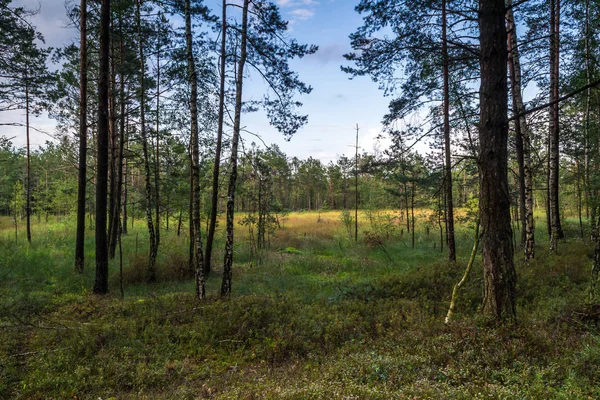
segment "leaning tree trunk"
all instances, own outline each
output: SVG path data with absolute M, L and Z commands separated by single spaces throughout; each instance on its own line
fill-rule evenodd
M 198 119 L 197 98 L 198 94 L 197 89 L 197 77 L 192 42 L 192 36 L 191 13 L 190 0 L 185 0 L 185 19 L 186 41 L 188 68 L 191 90 L 190 106 L 191 118 L 191 154 L 192 164 L 191 169 L 192 175 L 191 180 L 192 186 L 191 190 L 192 212 L 192 238 L 194 245 L 194 256 L 196 279 L 196 296 L 199 298 L 205 298 L 205 286 L 204 259 L 200 231 L 200 202 L 199 167 L 199 144 Z
M 148 142 L 146 130 L 145 109 L 145 64 L 143 48 L 143 43 L 141 27 L 141 19 L 140 4 L 142 0 L 137 0 L 137 5 L 136 12 L 139 48 L 140 70 L 140 132 L 142 143 L 142 149 L 144 166 L 145 180 L 145 189 L 146 211 L 147 224 L 149 236 L 149 243 L 150 247 L 149 252 L 148 281 L 153 282 L 156 278 L 156 272 L 155 267 L 158 249 L 156 238 L 155 229 L 153 221 L 152 198 L 151 176 L 150 169 L 150 163 L 148 151 Z
M 98 121 L 97 144 L 96 191 L 96 225 L 95 229 L 96 241 L 96 276 L 93 290 L 95 294 L 106 294 L 108 290 L 108 263 L 107 226 L 107 200 L 108 178 L 108 107 L 109 85 L 109 52 L 110 34 L 109 30 L 110 20 L 110 0 L 101 0 L 100 23 L 99 73 L 98 90 Z
M 226 222 L 226 241 L 224 261 L 224 266 L 221 290 L 221 295 L 224 296 L 231 294 L 232 284 L 233 245 L 234 241 L 234 216 L 235 194 L 237 175 L 237 156 L 241 122 L 242 96 L 244 67 L 246 62 L 248 17 L 249 0 L 244 0 L 243 6 L 240 49 L 240 55 L 238 65 L 236 88 L 235 108 L 233 134 L 231 141 L 231 149 L 230 166 L 231 170 L 228 188 L 228 192 Z
M 550 245 L 551 251 L 556 251 L 557 243 L 558 239 L 562 239 L 564 236 L 561 225 L 559 210 L 559 103 L 556 101 L 559 97 L 559 88 L 558 84 L 559 76 L 559 66 L 560 42 L 559 38 L 560 16 L 560 0 L 551 0 L 550 21 L 550 92 L 549 133 L 549 172 L 548 170 L 550 222 L 551 241 Z
M 443 86 L 444 98 L 443 103 L 444 125 L 445 166 L 445 179 L 446 201 L 447 205 L 446 212 L 447 239 L 448 259 L 452 262 L 456 262 L 456 252 L 454 228 L 453 190 L 451 154 L 449 111 L 450 96 L 449 95 L 449 60 L 447 44 L 447 21 L 446 0 L 442 0 L 442 42 L 443 64 Z
M 533 216 L 533 182 L 530 163 L 530 141 L 529 128 L 524 113 L 525 109 L 522 96 L 521 81 L 521 69 L 516 28 L 512 6 L 512 0 L 507 0 L 507 18 L 508 44 L 509 50 L 508 54 L 513 104 L 513 114 L 516 118 L 515 123 L 517 157 L 519 169 L 520 208 L 522 223 L 522 240 L 524 247 L 525 259 L 534 259 L 534 249 L 535 241 L 534 236 L 535 228 Z
M 226 0 L 223 0 L 222 9 L 222 22 L 221 45 L 219 103 L 217 134 L 217 140 L 215 152 L 215 159 L 213 169 L 213 176 L 210 221 L 207 237 L 205 268 L 205 274 L 209 274 L 211 270 L 212 249 L 216 227 L 217 214 L 218 208 L 219 180 L 220 159 L 221 155 L 224 113 L 225 91 L 226 48 L 226 35 L 227 31 L 226 10 Z
M 513 261 L 513 253 L 512 230 L 510 218 L 510 198 L 508 186 L 508 156 L 507 151 L 508 131 L 507 104 L 508 100 L 507 75 L 507 40 L 505 22 L 505 0 L 479 0 L 479 20 L 481 53 L 480 62 L 481 72 L 480 95 L 480 153 L 479 157 L 480 193 L 480 209 L 482 256 L 484 271 L 484 288 L 483 311 L 499 320 L 505 317 L 516 319 L 516 274 Z

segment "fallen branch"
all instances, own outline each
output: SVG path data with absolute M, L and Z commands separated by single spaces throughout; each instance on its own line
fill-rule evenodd
M 462 278 L 454 287 L 448 312 L 445 320 L 445 324 L 449 324 L 455 312 L 457 297 L 458 299 L 458 290 L 465 284 L 472 269 L 476 255 L 479 243 L 479 234 L 480 222 L 477 218 L 475 229 L 475 236 L 473 248 L 466 269 Z

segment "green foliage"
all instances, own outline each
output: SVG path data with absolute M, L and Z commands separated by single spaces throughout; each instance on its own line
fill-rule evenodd
M 315 214 L 292 214 L 273 245 L 280 251 L 266 251 L 262 263 L 250 269 L 244 264 L 247 250 L 242 240 L 236 249 L 239 262 L 234 268 L 234 291 L 230 300 L 211 298 L 199 303 L 193 295 L 193 280 L 180 274 L 187 266 L 187 239 L 165 231 L 157 265 L 157 283 L 146 284 L 146 234 L 142 223 L 123 238 L 125 299 L 113 294 L 102 298 L 89 294 L 94 271 L 87 267 L 83 275 L 72 273 L 72 222 L 42 222 L 33 226 L 40 243 L 13 243 L 10 218 L 0 220 L 0 397 L 20 399 L 69 398 L 75 393 L 84 398 L 242 398 L 252 392 L 256 398 L 441 398 L 597 398 L 600 379 L 598 342 L 600 332 L 593 317 L 595 306 L 586 304 L 589 276 L 588 243 L 572 241 L 560 247 L 556 256 L 539 251 L 539 258 L 519 268 L 519 326 L 499 327 L 477 315 L 482 293 L 480 272 L 475 272 L 462 291 L 456 322 L 448 326 L 442 323 L 452 288 L 462 272 L 472 233 L 460 224 L 459 266 L 442 261 L 446 255 L 434 252 L 423 231 L 417 231 L 417 247 L 413 250 L 392 239 L 386 245 L 396 264 L 390 264 L 380 250 L 338 239 L 339 214 L 322 213 L 319 224 Z M 220 279 L 217 269 L 207 282 L 209 294 L 217 291 Z M 111 288 L 118 287 L 118 259 L 111 266 Z M 93 240 L 88 239 L 86 255 L 93 258 Z M 300 227 L 304 220 L 309 221 L 306 239 Z M 140 244 L 136 251 L 136 235 Z
M 354 224 L 354 219 L 351 214 L 349 210 L 345 209 L 341 211 L 340 216 L 340 220 L 344 227 L 346 232 L 349 239 L 352 238 L 353 234 Z

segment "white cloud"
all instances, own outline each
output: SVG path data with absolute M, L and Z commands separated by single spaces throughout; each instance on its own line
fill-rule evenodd
M 294 7 L 298 7 L 315 6 L 319 4 L 317 1 L 313 0 L 277 0 L 277 4 L 281 7 L 289 8 Z
M 300 8 L 290 11 L 289 13 L 293 18 L 295 20 L 306 20 L 311 18 L 315 15 L 315 11 L 310 9 Z
M 277 5 L 283 9 L 287 11 L 286 13 L 292 25 L 300 21 L 311 19 L 316 13 L 315 9 L 319 4 L 319 2 L 315 0 L 276 0 Z

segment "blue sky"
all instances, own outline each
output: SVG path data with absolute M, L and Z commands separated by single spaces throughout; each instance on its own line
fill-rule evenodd
M 361 18 L 353 9 L 359 0 L 274 0 L 280 7 L 283 17 L 290 21 L 290 35 L 302 43 L 319 45 L 319 51 L 315 54 L 293 62 L 294 69 L 299 72 L 301 79 L 313 87 L 312 93 L 299 99 L 305 104 L 301 112 L 309 115 L 309 123 L 288 142 L 269 125 L 262 113 L 243 115 L 242 124 L 250 131 L 259 134 L 267 144 L 277 143 L 287 155 L 301 158 L 314 157 L 327 163 L 343 154 L 354 154 L 355 126 L 359 125 L 359 142 L 362 150 L 372 152 L 377 145 L 374 140 L 381 131 L 380 122 L 389 101 L 369 78 L 357 78 L 352 80 L 340 70 L 340 65 L 346 63 L 342 55 L 350 51 L 348 35 L 361 25 Z M 64 0 L 17 0 L 13 3 L 34 8 L 40 7 L 40 13 L 32 21 L 44 35 L 48 45 L 56 47 L 65 45 L 77 39 L 78 31 L 66 27 Z M 246 86 L 244 99 L 260 98 L 265 87 L 259 77 L 253 76 Z M 16 145 L 24 145 L 24 129 L 14 128 L 0 133 L 17 137 L 13 140 Z M 50 132 L 54 129 L 52 121 L 42 117 L 33 120 L 32 125 Z M 33 145 L 43 144 L 47 137 L 41 134 L 32 134 Z M 22 115 L 0 116 L 0 121 L 9 119 L 25 121 Z M 220 14 L 220 1 L 208 0 L 207 4 L 218 3 L 213 9 L 215 14 Z M 247 143 L 258 140 L 251 135 L 244 134 Z M 387 143 L 381 142 L 379 148 L 385 147 Z

